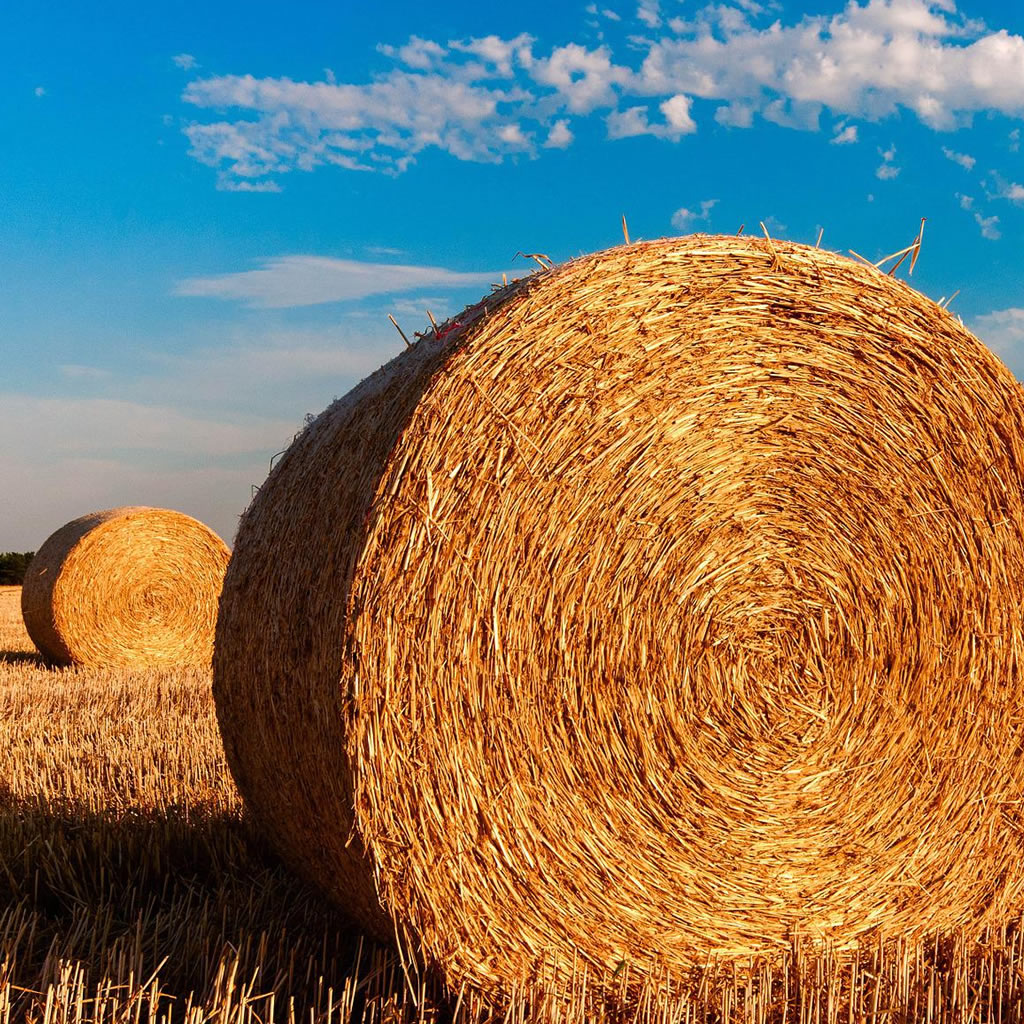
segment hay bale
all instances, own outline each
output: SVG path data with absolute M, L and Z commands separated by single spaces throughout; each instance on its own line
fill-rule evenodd
M 134 667 L 208 664 L 211 658 L 219 594 L 231 551 L 207 526 L 188 516 L 172 510 L 145 507 L 123 507 L 86 515 L 67 524 L 50 536 L 37 553 L 27 573 L 22 590 L 22 613 L 28 633 L 44 657 L 53 664 L 113 665 Z
M 633 245 L 581 258 L 501 292 L 397 358 L 319 416 L 276 467 L 242 522 L 222 598 L 213 683 L 228 759 L 245 799 L 283 855 L 376 934 L 400 933 L 456 985 L 504 994 L 530 979 L 555 987 L 584 967 L 591 986 L 641 985 L 721 955 L 778 954 L 798 936 L 835 946 L 984 925 L 1019 907 L 1024 881 L 1023 774 L 1024 399 L 1010 372 L 947 311 L 876 269 L 809 247 L 742 238 L 698 236 Z

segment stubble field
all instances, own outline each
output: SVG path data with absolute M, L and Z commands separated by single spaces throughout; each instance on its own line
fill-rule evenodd
M 396 1009 L 383 992 L 396 986 L 395 967 L 379 950 L 362 947 L 348 925 L 274 861 L 247 826 L 221 751 L 207 671 L 191 670 L 152 672 L 47 668 L 38 658 L 20 620 L 20 588 L 0 587 L 0 1020 L 91 1021 L 156 1020 L 345 1020 L 355 1014 L 378 1017 Z
M 50 669 L 39 660 L 21 623 L 19 588 L 0 588 L 0 1022 L 187 1021 L 421 1022 L 486 1020 L 489 1012 L 476 999 L 445 999 L 436 985 L 409 976 L 396 954 L 364 942 L 348 923 L 278 863 L 247 823 L 220 747 L 208 672 Z M 1017 921 L 996 933 L 977 937 L 949 936 L 923 946 L 892 942 L 865 950 L 852 962 L 826 951 L 800 951 L 780 963 L 714 964 L 682 985 L 676 997 L 626 1013 L 600 1008 L 587 996 L 538 1012 L 527 998 L 498 1012 L 497 1019 L 622 1020 L 763 1024 L 895 1024 L 899 1022 L 1019 1022 L 1024 1020 L 1024 932 Z

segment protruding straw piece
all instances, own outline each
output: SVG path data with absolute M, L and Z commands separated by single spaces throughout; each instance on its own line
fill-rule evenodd
M 388 314 L 388 318 L 397 330 L 403 339 L 407 347 L 412 347 L 412 345 L 408 338 L 393 316 L 394 315 Z

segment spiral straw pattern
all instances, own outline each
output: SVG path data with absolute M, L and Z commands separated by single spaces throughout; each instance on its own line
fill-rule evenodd
M 123 507 L 86 515 L 63 526 L 46 540 L 31 563 L 22 588 L 22 613 L 28 633 L 44 657 L 53 664 L 109 665 L 130 667 L 210 664 L 219 596 L 230 551 L 212 530 L 191 517 L 172 510 L 144 507 Z
M 423 339 L 329 408 L 290 448 L 244 517 L 223 592 L 213 682 L 228 758 L 245 800 L 281 853 L 377 935 L 397 934 L 452 982 L 499 996 L 533 983 L 555 992 L 585 967 L 592 987 L 614 990 L 625 971 L 638 990 L 719 956 L 776 955 L 799 938 L 836 948 L 898 936 L 902 940 L 1006 919 L 1024 889 L 1022 611 L 1024 568 L 1024 400 L 1010 372 L 947 311 L 876 269 L 815 248 L 739 237 L 689 237 L 626 246 L 578 259 L 510 286 Z

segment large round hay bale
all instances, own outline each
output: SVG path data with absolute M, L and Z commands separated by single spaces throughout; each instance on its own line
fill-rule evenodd
M 44 542 L 30 565 L 22 589 L 22 613 L 28 633 L 44 657 L 53 664 L 111 665 L 140 667 L 208 664 L 211 658 L 219 595 L 231 551 L 205 524 L 176 511 L 146 507 L 123 507 L 86 515 L 63 526 Z
M 533 980 L 557 987 L 585 968 L 590 987 L 663 978 L 720 955 L 774 954 L 800 940 L 844 944 L 981 926 L 1019 908 L 1024 881 L 1024 680 L 1021 590 L 1024 573 L 1024 399 L 1012 375 L 952 314 L 876 269 L 815 248 L 743 238 L 698 236 L 622 247 L 575 260 L 500 292 L 398 357 L 328 409 L 293 443 L 243 519 L 221 601 L 213 685 L 229 761 L 247 803 L 284 856 L 377 934 L 396 931 L 459 984 L 501 993 Z

